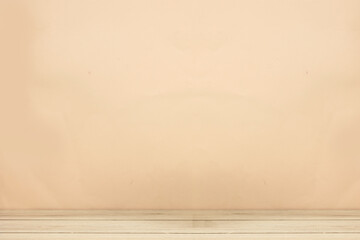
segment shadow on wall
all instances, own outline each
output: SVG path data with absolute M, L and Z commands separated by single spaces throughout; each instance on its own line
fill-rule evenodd
M 39 115 L 32 106 L 30 95 L 36 81 L 35 75 L 32 71 L 33 57 L 33 38 L 41 30 L 35 27 L 35 20 L 30 11 L 32 1 L 20 0 L 5 0 L 0 2 L 0 107 L 1 111 L 0 124 L 0 208 L 42 208 L 41 203 L 45 202 L 54 207 L 59 207 L 69 199 L 68 192 L 57 192 L 58 185 L 71 184 L 62 178 L 63 172 L 73 170 L 67 168 L 61 151 L 65 142 L 60 138 L 55 129 L 44 117 Z M 46 175 L 46 180 L 42 177 Z

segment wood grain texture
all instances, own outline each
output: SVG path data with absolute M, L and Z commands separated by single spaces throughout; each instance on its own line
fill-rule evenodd
M 27 234 L 2 234 L 0 237 L 1 240 L 124 240 L 128 239 L 135 240 L 144 240 L 142 239 L 151 240 L 359 240 L 359 234 L 198 234 L 194 235 L 190 234 L 119 234 L 31 234 L 25 233 Z
M 146 210 L 142 211 L 94 210 L 90 211 L 80 210 L 42 210 L 18 211 L 0 211 L 0 240 L 13 239 L 45 239 L 54 240 L 77 239 L 107 239 L 111 240 L 122 239 L 196 239 L 204 240 L 209 239 L 265 239 L 278 240 L 282 239 L 337 240 L 356 240 L 360 239 L 360 211 L 356 210 L 340 211 L 293 211 L 224 211 L 220 210 L 216 211 L 162 211 Z

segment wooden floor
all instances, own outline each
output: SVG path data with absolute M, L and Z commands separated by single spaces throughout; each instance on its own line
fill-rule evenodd
M 282 240 L 286 239 L 319 240 L 360 240 L 360 210 L 356 211 L 233 211 L 113 211 L 109 210 L 87 211 L 68 211 L 64 210 L 46 211 L 0 211 L 0 240 L 71 240 L 94 240 L 145 239 L 169 240 L 194 239 L 198 240 L 219 239 Z

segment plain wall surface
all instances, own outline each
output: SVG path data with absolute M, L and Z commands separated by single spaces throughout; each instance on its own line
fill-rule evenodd
M 360 208 L 360 0 L 184 0 L 152 1 L 82 0 L 0 0 L 0 209 L 29 208 L 143 208 L 207 209 L 343 208 Z

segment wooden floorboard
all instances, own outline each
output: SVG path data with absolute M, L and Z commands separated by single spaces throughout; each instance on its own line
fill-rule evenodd
M 360 239 L 358 234 L 233 234 L 229 235 L 221 234 L 201 234 L 197 235 L 183 234 L 174 235 L 158 234 L 137 234 L 133 235 L 125 234 L 2 234 L 0 239 L 5 240 L 128 240 L 126 239 L 133 240 L 358 240 Z
M 56 210 L 20 211 L 0 210 L 0 240 L 11 239 L 33 239 L 64 240 L 77 239 L 82 240 L 107 239 L 111 240 L 120 239 L 170 239 L 197 239 L 201 240 L 212 239 L 245 239 L 258 240 L 263 239 L 278 240 L 282 239 L 337 240 L 360 240 L 360 210 L 327 211 L 323 210 L 313 211 L 242 211 L 238 210 L 230 211 L 221 210 L 215 211 L 172 211 L 166 210 L 160 211 L 149 210 L 139 211 L 95 210 L 91 211 L 79 210 Z

